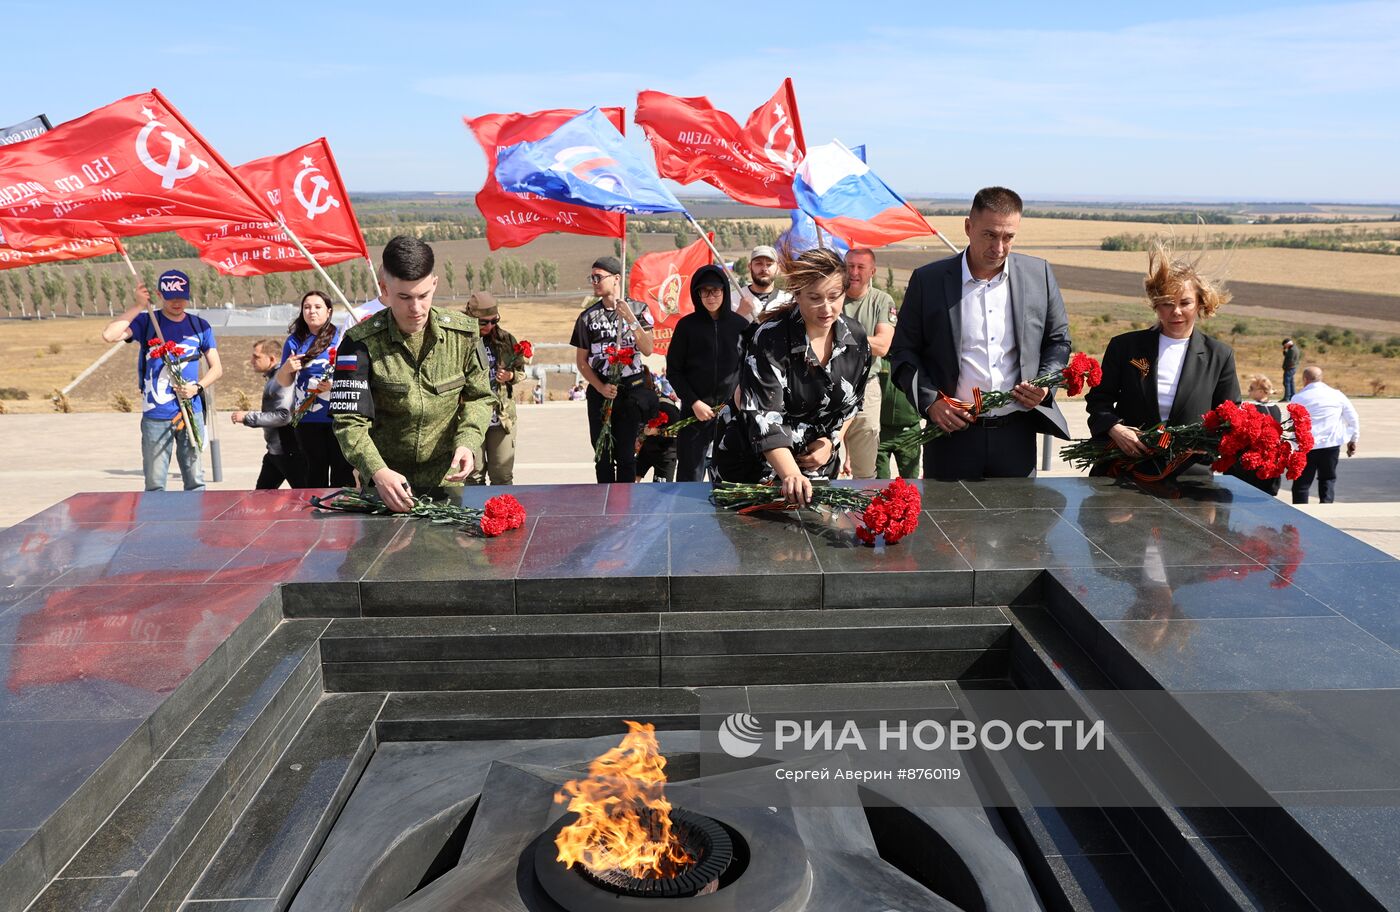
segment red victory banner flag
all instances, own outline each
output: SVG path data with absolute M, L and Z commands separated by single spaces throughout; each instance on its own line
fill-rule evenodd
M 790 77 L 768 101 L 754 111 L 742 128 L 732 116 L 713 107 L 706 97 L 684 98 L 650 90 L 639 92 L 634 121 L 644 129 L 651 143 L 660 175 L 686 185 L 700 179 L 740 202 L 768 208 L 793 209 L 797 204 L 791 187 L 793 174 L 806 149 Z
M 156 89 L 118 101 L 62 125 L 35 138 L 0 148 L 0 226 L 13 246 L 24 249 L 42 238 L 92 238 L 129 236 L 230 222 L 265 221 L 273 217 L 220 157 Z
M 8 245 L 2 232 L 0 232 L 0 270 L 30 266 L 39 264 L 87 258 L 119 253 L 121 249 L 112 238 L 90 239 L 47 238 L 34 240 L 23 249 L 17 249 Z M 9 145 L 36 137 L 52 129 L 47 118 L 41 114 L 27 121 L 0 129 L 0 145 Z
M 705 240 L 701 239 L 679 250 L 648 253 L 637 258 L 630 267 L 628 282 L 628 297 L 646 303 L 654 322 L 654 353 L 661 355 L 666 354 L 676 325 L 681 318 L 694 310 L 690 292 L 691 277 L 700 268 L 711 263 L 711 251 Z
M 623 215 L 551 200 L 529 193 L 511 193 L 504 190 L 495 177 L 498 152 L 515 143 L 539 141 L 583 111 L 556 109 L 529 113 L 488 114 L 464 121 L 481 145 L 487 159 L 486 179 L 476 198 L 476 203 L 486 221 L 489 249 L 521 246 L 543 234 L 556 232 L 609 237 L 623 237 L 625 223 Z M 621 107 L 605 107 L 600 112 L 621 132 L 625 131 L 625 114 Z
M 8 246 L 0 234 L 0 270 L 56 262 L 89 258 L 119 253 L 120 249 L 112 238 L 50 238 L 40 239 L 21 250 Z
M 323 137 L 282 155 L 261 158 L 236 167 L 235 172 L 296 235 L 322 266 L 370 256 L 327 141 Z M 222 274 L 248 276 L 313 268 L 296 247 L 279 221 L 265 219 L 255 222 L 230 222 L 179 231 L 180 236 L 195 246 L 201 258 Z

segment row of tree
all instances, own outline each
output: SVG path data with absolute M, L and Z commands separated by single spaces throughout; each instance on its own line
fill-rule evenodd
M 20 318 L 118 314 L 134 301 L 135 281 L 123 264 L 89 262 L 82 265 L 44 265 L 0 271 L 0 307 L 6 316 Z M 318 274 L 311 271 L 276 273 L 258 277 L 222 276 L 211 267 L 186 268 L 191 282 L 192 299 L 200 306 L 252 306 L 297 301 L 310 289 L 328 290 Z M 559 265 L 550 259 L 525 262 L 509 256 L 501 258 L 487 257 L 481 264 L 465 263 L 459 271 L 449 259 L 439 268 L 449 298 L 479 290 L 490 290 L 517 297 L 524 293 L 546 293 L 558 290 Z M 328 274 L 353 302 L 367 300 L 378 295 L 377 283 L 366 261 L 360 260 L 328 267 Z M 144 263 L 137 269 L 147 289 L 155 289 L 159 273 L 155 265 Z

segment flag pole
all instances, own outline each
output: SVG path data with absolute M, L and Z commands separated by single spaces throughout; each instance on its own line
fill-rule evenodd
M 726 264 L 723 257 L 694 217 L 686 210 L 681 210 L 686 219 L 709 248 L 718 264 L 726 273 L 736 291 L 740 291 L 738 280 L 732 269 Z
M 148 288 L 144 302 L 148 319 L 156 337 L 163 346 L 166 341 L 162 332 L 150 299 L 150 291 Z M 211 434 L 210 442 L 211 462 L 212 473 L 216 482 L 222 481 L 221 461 L 215 454 L 216 435 Z M 119 238 L 113 238 L 119 252 L 129 271 L 138 284 L 142 283 L 141 278 Z M 184 429 L 192 446 L 198 445 L 193 428 L 188 426 Z
M 371 287 L 374 291 L 376 299 L 379 295 L 379 274 L 370 258 L 366 255 L 365 261 L 372 277 Z
M 290 228 L 279 214 L 278 219 L 279 225 L 306 259 L 310 262 L 317 273 L 333 291 L 340 302 L 345 308 L 352 326 L 359 322 L 356 318 L 352 307 L 343 292 L 294 232 Z
M 624 298 L 627 286 L 626 276 L 627 256 L 627 217 L 624 213 L 622 216 L 622 230 L 619 242 L 620 260 L 622 272 L 620 277 Z

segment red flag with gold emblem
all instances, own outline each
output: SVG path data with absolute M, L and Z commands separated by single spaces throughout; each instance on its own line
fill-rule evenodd
M 130 96 L 62 125 L 35 138 L 0 148 L 0 227 L 13 247 L 23 249 L 45 238 L 93 238 L 130 236 L 231 222 L 262 221 L 274 218 L 226 163 L 158 91 Z
M 654 327 L 654 353 L 666 355 L 675 326 L 683 316 L 694 311 L 690 291 L 691 276 L 700 268 L 711 263 L 711 251 L 705 240 L 698 240 L 686 247 L 673 251 L 654 252 L 638 257 L 629 268 L 628 297 L 646 303 L 652 316 Z
M 506 192 L 495 178 L 497 155 L 501 149 L 520 142 L 541 140 L 582 111 L 557 109 L 529 113 L 488 114 L 463 120 L 481 145 L 487 159 L 486 179 L 476 198 L 476 203 L 486 221 L 489 249 L 520 246 L 543 234 L 557 232 L 608 237 L 623 237 L 625 223 L 623 215 L 582 206 L 548 200 L 534 194 Z M 606 107 L 599 110 L 620 132 L 625 130 L 625 114 L 621 107 Z
M 791 81 L 787 78 L 771 98 L 751 114 L 743 127 L 729 114 L 713 107 L 706 97 L 685 98 L 654 91 L 642 91 L 638 95 L 634 121 L 644 129 L 652 146 L 660 176 L 686 184 L 702 180 L 739 202 L 769 208 L 793 209 L 797 205 L 792 188 L 792 177 L 806 150 Z
M 322 266 L 370 256 L 327 141 L 322 137 L 285 154 L 258 159 L 236 167 L 235 172 L 296 235 Z M 257 222 L 232 222 L 179 231 L 180 236 L 195 246 L 201 259 L 223 274 L 245 276 L 312 269 L 278 221 L 265 219 Z

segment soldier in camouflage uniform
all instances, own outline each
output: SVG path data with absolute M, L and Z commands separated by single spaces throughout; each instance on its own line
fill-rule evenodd
M 336 437 L 347 460 L 393 511 L 404 512 L 411 508 L 413 495 L 442 496 L 444 487 L 460 485 L 475 468 L 492 411 L 492 398 L 476 319 L 431 306 L 436 283 L 432 248 L 417 238 L 398 236 L 384 250 L 380 297 L 388 307 L 347 331 L 337 357 L 331 407 Z
M 516 351 L 517 339 L 500 325 L 500 312 L 494 298 L 489 292 L 477 291 L 468 300 L 467 314 L 477 319 L 488 362 L 488 368 L 494 401 L 491 421 L 485 435 L 482 459 L 466 483 L 478 485 L 489 483 L 493 485 L 508 485 L 513 483 L 513 472 L 517 410 L 513 395 L 514 384 L 524 377 L 526 356 Z

